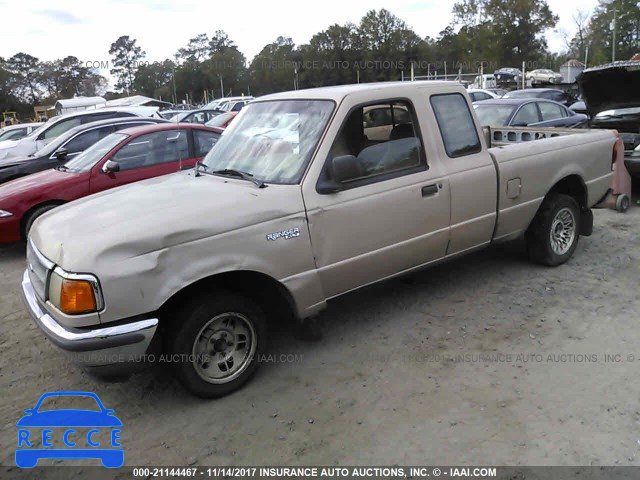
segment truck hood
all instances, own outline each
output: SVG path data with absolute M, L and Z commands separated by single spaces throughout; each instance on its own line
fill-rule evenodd
M 589 114 L 593 116 L 602 111 L 640 106 L 640 67 L 640 61 L 621 61 L 584 70 L 577 78 L 578 85 Z
M 103 264 L 121 261 L 222 234 L 299 212 L 301 203 L 300 185 L 271 185 L 261 189 L 250 182 L 230 178 L 207 175 L 194 176 L 193 172 L 181 172 L 132 184 L 87 197 L 55 209 L 39 218 L 31 231 L 30 236 L 36 247 L 49 259 L 66 270 L 78 272 L 88 271 Z

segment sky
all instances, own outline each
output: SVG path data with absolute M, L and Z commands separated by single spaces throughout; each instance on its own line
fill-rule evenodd
M 311 36 L 332 24 L 357 23 L 368 10 L 385 8 L 401 18 L 419 35 L 435 37 L 448 25 L 452 18 L 451 9 L 456 0 L 324 0 L 317 2 L 274 0 L 259 3 L 197 0 L 60 0 L 55 1 L 33 0 L 24 3 L 18 0 L 0 0 L 0 57 L 7 58 L 18 52 L 25 52 L 46 61 L 73 55 L 86 62 L 106 62 L 110 60 L 109 47 L 120 35 L 128 35 L 136 39 L 146 53 L 146 61 L 156 61 L 172 58 L 176 51 L 187 44 L 189 39 L 200 33 L 212 34 L 217 29 L 225 30 L 249 61 L 266 45 L 280 36 L 291 37 L 297 45 L 307 43 Z M 591 13 L 598 0 L 546 0 L 551 9 L 560 19 L 555 31 L 546 32 L 548 43 L 552 51 L 559 52 L 564 49 L 564 41 L 560 32 L 565 31 L 571 36 L 576 31 L 572 18 L 578 10 Z

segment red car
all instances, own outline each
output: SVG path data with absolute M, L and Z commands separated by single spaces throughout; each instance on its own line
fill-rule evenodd
M 0 243 L 12 243 L 24 238 L 37 217 L 57 206 L 95 193 L 126 184 L 191 168 L 214 146 L 223 130 L 196 124 L 163 124 L 127 128 L 105 137 L 76 157 L 63 165 L 11 181 L 0 186 Z

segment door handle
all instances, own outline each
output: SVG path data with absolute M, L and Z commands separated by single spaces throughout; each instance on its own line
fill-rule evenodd
M 429 185 L 422 187 L 422 196 L 424 197 L 433 195 L 437 193 L 438 193 L 439 187 L 437 184 L 431 184 L 433 185 Z

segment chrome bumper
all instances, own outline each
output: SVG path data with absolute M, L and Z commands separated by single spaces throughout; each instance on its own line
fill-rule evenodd
M 113 365 L 120 367 L 124 364 L 133 364 L 145 362 L 145 355 L 157 328 L 158 319 L 154 318 L 120 325 L 89 330 L 85 329 L 71 328 L 60 325 L 54 318 L 43 310 L 35 293 L 27 271 L 25 271 L 22 281 L 22 292 L 23 300 L 32 318 L 40 329 L 49 339 L 54 344 L 69 354 L 74 362 L 86 367 L 100 367 Z

